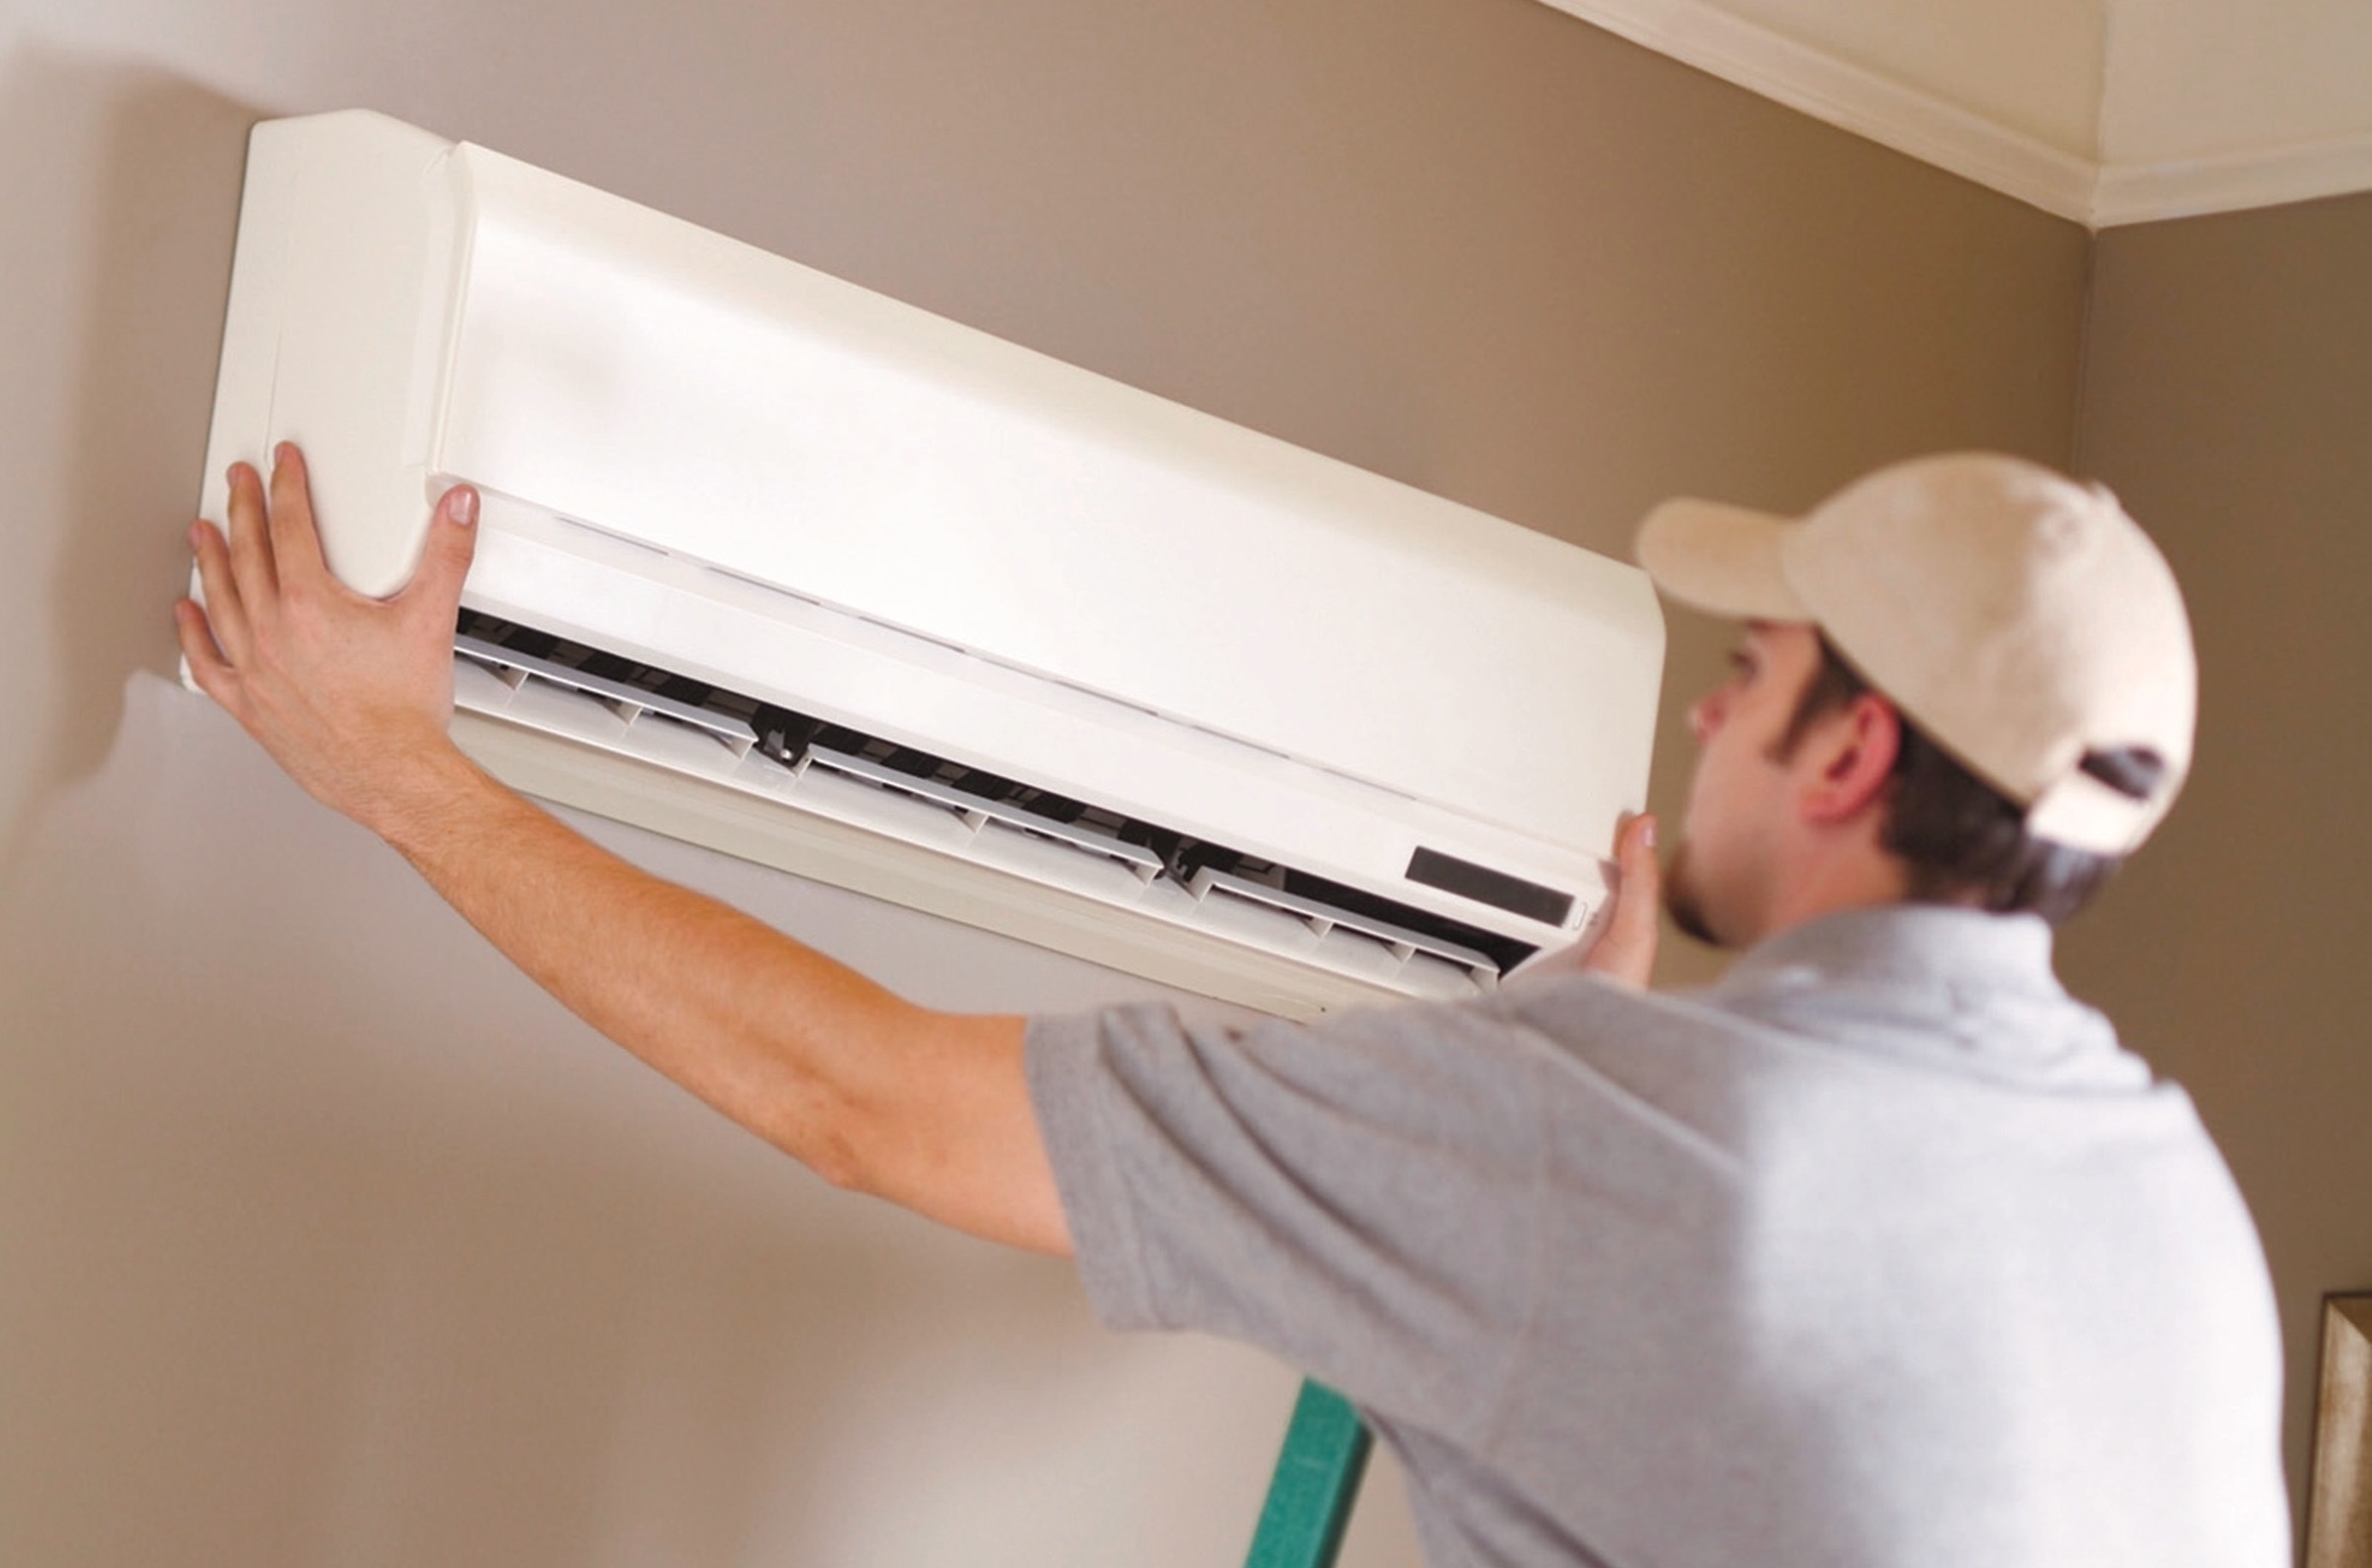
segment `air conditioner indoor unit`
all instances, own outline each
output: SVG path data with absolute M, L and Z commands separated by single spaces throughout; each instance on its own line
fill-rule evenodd
M 1617 818 L 1643 804 L 1663 646 L 1658 606 L 1638 570 L 1102 377 L 528 165 L 362 111 L 261 123 L 251 143 L 200 512 L 225 517 L 224 468 L 291 439 L 307 450 L 329 564 L 357 590 L 386 594 L 409 579 L 436 495 L 466 479 L 485 500 L 456 642 L 456 738 L 490 771 L 531 793 L 1200 991 L 1294 1015 L 1360 1000 L 1476 995 L 1526 955 L 1580 939 L 1606 900 Z

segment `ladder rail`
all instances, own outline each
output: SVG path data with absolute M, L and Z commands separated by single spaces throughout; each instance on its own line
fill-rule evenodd
M 1334 1568 L 1373 1446 L 1373 1434 L 1345 1396 L 1314 1380 L 1305 1379 L 1299 1391 L 1247 1559 L 1247 1568 Z

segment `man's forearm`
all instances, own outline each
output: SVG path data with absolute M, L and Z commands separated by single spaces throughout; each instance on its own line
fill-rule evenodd
M 1068 1241 L 1021 1081 L 1022 1019 L 948 1015 L 923 1009 L 728 906 L 644 872 L 587 840 L 445 746 L 420 760 L 415 778 L 371 823 L 474 927 L 571 1009 L 662 1073 L 839 1185 L 876 1193 L 980 1236 L 1045 1250 L 1067 1251 Z

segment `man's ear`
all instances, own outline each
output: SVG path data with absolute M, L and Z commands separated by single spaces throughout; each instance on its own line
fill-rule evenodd
M 1798 798 L 1806 821 L 1822 825 L 1838 825 L 1882 804 L 1902 745 L 1902 720 L 1892 702 L 1875 692 L 1864 692 L 1819 724 L 1805 742 L 1806 759 L 1817 765 L 1804 776 Z

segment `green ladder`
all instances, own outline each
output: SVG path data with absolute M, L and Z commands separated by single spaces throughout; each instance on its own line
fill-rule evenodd
M 1373 1436 L 1348 1399 L 1312 1379 L 1302 1382 L 1247 1559 L 1247 1568 L 1333 1568 L 1372 1448 Z

